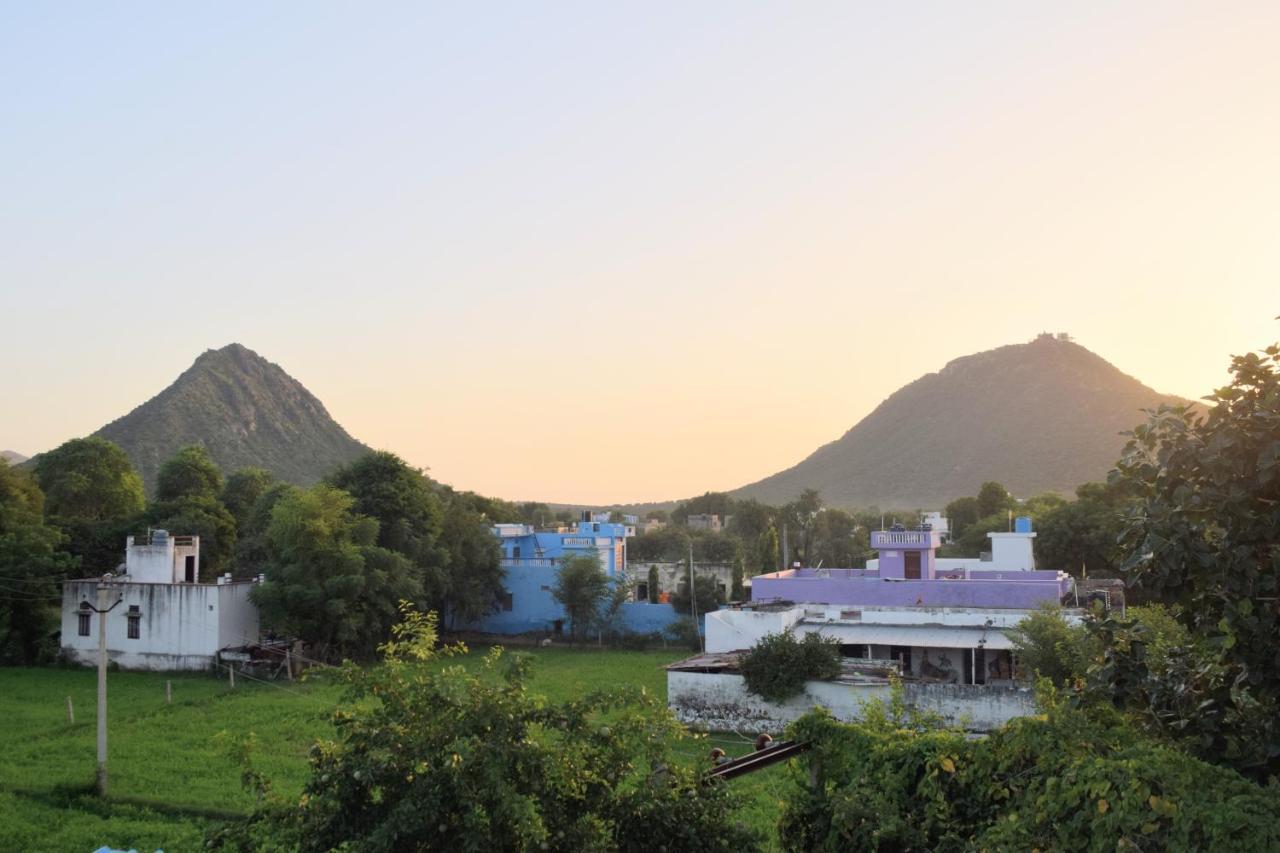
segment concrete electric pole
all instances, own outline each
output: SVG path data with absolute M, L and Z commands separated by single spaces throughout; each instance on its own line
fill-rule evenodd
M 107 735 L 106 718 L 107 696 L 106 682 L 107 660 L 106 631 L 106 616 L 123 599 L 119 599 L 108 605 L 110 595 L 112 574 L 104 574 L 97 587 L 97 606 L 92 609 L 99 615 L 97 722 L 97 774 L 96 785 L 98 796 L 107 796 Z

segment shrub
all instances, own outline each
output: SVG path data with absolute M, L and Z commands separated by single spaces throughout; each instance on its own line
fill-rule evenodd
M 1100 654 L 1100 645 L 1084 625 L 1072 625 L 1067 622 L 1059 606 L 1046 606 L 1026 617 L 1008 633 L 1024 675 L 1029 680 L 1039 677 L 1048 678 L 1057 688 L 1077 682 L 1084 677 L 1092 660 Z
M 830 679 L 840 674 L 841 658 L 838 640 L 825 638 L 815 633 L 808 633 L 799 641 L 789 630 L 781 633 L 765 635 L 741 660 L 739 666 L 748 691 L 770 701 L 783 701 L 802 692 L 805 681 Z
M 845 725 L 818 708 L 793 724 L 787 734 L 814 746 L 795 769 L 779 827 L 783 849 L 813 851 L 899 850 L 1264 850 L 1280 846 L 1280 827 L 1272 817 L 1280 806 L 1280 787 L 1259 787 L 1231 770 L 1213 766 L 1144 737 L 1115 715 L 1102 720 L 1067 707 L 1054 707 L 1046 715 L 1018 719 L 983 740 L 969 740 L 960 732 L 901 728 L 887 723 Z
M 686 617 L 674 621 L 667 626 L 665 630 L 668 637 L 672 642 L 695 651 L 701 651 L 701 637 L 698 624 L 692 618 Z
M 462 646 L 436 647 L 435 619 L 403 606 L 406 621 L 396 626 L 394 639 L 382 647 L 384 662 L 367 670 L 349 664 L 341 670 L 350 687 L 347 702 L 333 714 L 337 740 L 315 744 L 311 756 L 311 775 L 299 799 L 271 799 L 251 817 L 212 833 L 207 846 L 222 850 L 390 851 L 677 850 L 738 851 L 755 847 L 759 839 L 735 822 L 727 786 L 701 784 L 699 771 L 688 761 L 677 761 L 671 748 L 684 731 L 660 702 L 640 689 L 602 692 L 555 705 L 527 692 L 528 657 L 507 658 L 495 647 L 476 672 L 447 662 Z M 259 775 L 246 771 L 246 779 L 265 797 L 270 792 Z

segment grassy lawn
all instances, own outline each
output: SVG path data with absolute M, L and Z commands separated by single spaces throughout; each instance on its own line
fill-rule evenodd
M 230 757 L 219 734 L 256 734 L 255 766 L 272 778 L 277 792 L 299 793 L 307 775 L 306 755 L 313 740 L 330 736 L 328 718 L 341 689 L 324 681 L 263 685 L 239 678 L 234 691 L 224 681 L 207 676 L 118 672 L 109 674 L 110 796 L 104 801 L 89 793 L 94 777 L 96 672 L 89 669 L 0 669 L 0 712 L 7 743 L 0 755 L 0 850 L 89 852 L 104 844 L 145 853 L 162 848 L 168 853 L 199 849 L 205 828 L 230 815 L 249 812 L 254 799 L 240 788 L 240 769 Z M 619 684 L 642 686 L 666 701 L 665 673 L 659 667 L 684 655 L 678 651 L 635 652 L 542 648 L 519 650 L 535 657 L 530 688 L 556 702 Z M 731 782 L 744 804 L 742 819 L 772 836 L 785 771 L 778 767 Z M 719 734 L 681 744 L 681 752 L 700 759 L 715 744 L 736 755 L 751 748 L 740 736 Z M 164 704 L 164 681 L 173 681 L 173 705 Z M 75 704 L 75 724 L 66 720 L 66 696 Z M 474 665 L 484 650 L 480 648 L 461 660 Z

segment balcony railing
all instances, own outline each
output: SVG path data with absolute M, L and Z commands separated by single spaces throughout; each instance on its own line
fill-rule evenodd
M 872 531 L 871 536 L 871 545 L 876 548 L 897 545 L 921 545 L 930 546 L 940 544 L 939 532 L 930 530 L 890 531 Z

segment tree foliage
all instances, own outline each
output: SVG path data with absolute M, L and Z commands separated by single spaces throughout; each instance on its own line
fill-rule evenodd
M 238 469 L 227 478 L 219 499 L 236 521 L 238 533 L 247 532 L 251 515 L 257 502 L 275 483 L 274 477 L 266 470 L 254 467 Z
M 1134 497 L 1136 504 L 1122 535 L 1123 568 L 1139 591 L 1176 606 L 1198 643 L 1200 658 L 1188 661 L 1188 675 L 1200 688 L 1201 714 L 1210 720 L 1242 722 L 1241 731 L 1202 732 L 1211 749 L 1217 741 L 1230 761 L 1260 774 L 1280 773 L 1280 612 L 1280 419 L 1280 346 L 1273 345 L 1262 352 L 1232 358 L 1233 381 L 1206 398 L 1213 404 L 1207 413 L 1189 406 L 1161 408 L 1135 430 L 1110 481 Z M 1143 671 L 1142 643 L 1135 638 L 1136 652 L 1126 659 L 1123 644 L 1115 650 L 1117 678 L 1129 667 Z
M 320 657 L 369 657 L 397 619 L 397 601 L 418 601 L 423 591 L 421 576 L 414 564 L 400 554 L 377 546 L 378 521 L 354 512 L 354 500 L 347 493 L 322 483 L 310 489 L 287 493 L 275 503 L 267 533 L 269 559 L 265 582 L 254 589 L 252 594 L 266 624 L 310 642 Z
M 446 504 L 442 521 L 441 542 L 446 557 L 445 566 L 440 576 L 439 592 L 433 603 L 439 612 L 445 613 L 452 624 L 466 624 L 477 621 L 495 609 L 505 574 L 501 564 L 501 549 L 490 529 L 490 521 L 463 501 L 453 500 Z
M 724 602 L 715 577 L 710 575 L 695 575 L 696 603 L 698 618 L 710 611 L 719 609 Z M 688 581 L 677 582 L 677 588 L 670 596 L 670 604 L 677 613 L 692 616 L 690 591 Z M 688 572 L 682 572 L 681 577 L 685 576 Z
M 169 501 L 155 502 L 149 506 L 146 515 L 150 527 L 167 530 L 177 535 L 195 535 L 200 537 L 200 561 L 201 579 L 206 582 L 211 581 L 215 575 L 230 567 L 235 551 L 237 532 L 235 519 L 217 498 L 191 496 Z M 122 547 L 124 542 L 119 542 L 117 547 Z
M 565 704 L 549 703 L 527 692 L 529 659 L 492 650 L 476 668 L 448 664 L 462 646 L 437 647 L 435 620 L 409 609 L 375 668 L 346 667 L 347 702 L 332 715 L 336 738 L 312 748 L 310 779 L 297 800 L 272 799 L 251 817 L 211 833 L 209 847 L 224 850 L 294 849 L 304 851 L 355 850 L 377 853 L 436 850 L 481 853 L 493 851 L 739 851 L 756 848 L 759 840 L 735 821 L 728 787 L 700 784 L 697 772 L 671 750 L 684 733 L 660 701 L 638 689 L 598 692 Z
M 6 459 L 0 459 L 0 662 L 27 665 L 34 663 L 56 646 L 49 641 L 57 629 L 60 582 L 76 565 L 75 559 L 63 551 L 67 539 L 58 529 L 45 523 L 43 516 L 44 497 L 35 479 L 25 472 L 12 469 Z
M 841 673 L 840 645 L 838 639 L 825 637 L 817 633 L 806 633 L 802 639 L 797 639 L 790 630 L 779 633 L 766 635 L 740 659 L 739 668 L 748 691 L 769 701 L 782 702 L 802 692 L 806 681 L 832 679 Z
M 570 621 L 572 639 L 576 641 L 586 636 L 588 631 L 599 622 L 601 614 L 601 607 L 609 597 L 610 587 L 609 579 L 595 556 L 590 554 L 578 554 L 563 559 L 558 570 L 556 581 L 552 588 L 552 596 L 564 609 Z
M 973 741 L 960 732 L 912 728 L 886 714 L 870 714 L 868 723 L 848 725 L 837 722 L 819 708 L 790 726 L 787 736 L 813 744 L 795 770 L 779 827 L 783 848 L 796 851 L 1139 850 L 1265 850 L 1280 846 L 1280 826 L 1273 817 L 1280 804 L 1280 787 L 1260 788 L 1230 770 L 1205 763 L 1142 735 L 1113 717 L 1104 721 L 1066 707 L 1051 707 L 1046 715 L 1017 719 L 983 739 Z
M 223 476 L 206 449 L 198 444 L 182 448 L 162 465 L 158 474 L 156 498 L 161 502 L 174 502 L 186 499 L 195 499 L 219 502 L 224 485 Z
M 62 521 L 99 522 L 134 518 L 143 510 L 145 501 L 142 481 L 125 454 L 118 446 L 102 438 L 90 437 L 71 440 L 37 458 L 35 468 L 36 478 L 45 497 L 45 512 L 49 517 Z

